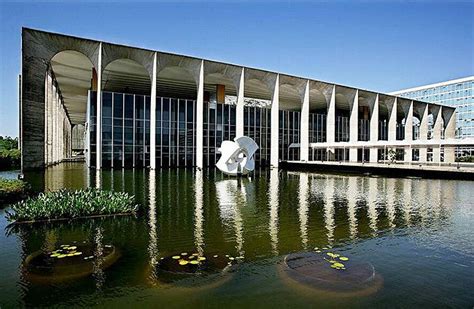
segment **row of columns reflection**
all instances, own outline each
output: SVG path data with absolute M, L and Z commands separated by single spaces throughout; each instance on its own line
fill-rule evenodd
M 203 254 L 206 247 L 205 240 L 214 237 L 206 234 L 206 220 L 212 220 L 209 215 L 210 209 L 208 201 L 213 198 L 208 192 L 214 191 L 220 223 L 232 229 L 235 252 L 241 256 L 245 256 L 245 230 L 266 229 L 273 255 L 281 254 L 280 238 L 287 238 L 290 229 L 294 231 L 294 226 L 281 224 L 283 216 L 292 216 L 296 214 L 298 225 L 300 243 L 292 243 L 293 249 L 309 250 L 314 246 L 333 246 L 343 242 L 375 237 L 380 233 L 408 227 L 428 227 L 447 219 L 456 190 L 454 183 L 436 180 L 384 178 L 309 174 L 288 172 L 286 177 L 281 170 L 275 169 L 269 171 L 266 189 L 267 220 L 266 227 L 250 226 L 248 208 L 257 207 L 258 191 L 262 185 L 255 186 L 257 180 L 220 178 L 215 173 L 211 184 L 206 171 L 196 171 L 182 170 L 181 181 L 168 176 L 168 184 L 157 184 L 163 171 L 135 171 L 133 182 L 137 181 L 148 189 L 141 192 L 147 205 L 149 232 L 149 252 L 152 264 L 158 260 L 160 231 L 178 226 L 189 219 L 193 221 L 193 235 L 196 252 Z M 167 201 L 157 201 L 163 198 L 160 190 L 164 188 L 177 190 L 168 193 L 169 203 L 168 207 L 179 207 L 180 200 L 191 198 L 193 206 L 193 218 L 185 218 L 186 214 L 176 213 L 174 218 L 159 215 L 157 208 Z M 106 181 L 115 185 L 114 190 L 126 190 L 127 183 L 119 180 Z M 95 186 L 99 188 L 108 187 L 103 185 L 102 173 L 96 173 Z M 297 184 L 296 190 L 283 186 L 289 181 Z M 120 179 L 121 171 L 109 173 Z M 186 186 L 181 186 L 176 182 L 181 182 L 183 178 Z M 165 219 L 172 220 L 177 222 L 164 222 Z M 283 218 L 286 224 L 287 218 Z

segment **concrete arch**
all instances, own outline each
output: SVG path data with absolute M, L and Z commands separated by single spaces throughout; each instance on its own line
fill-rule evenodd
M 303 102 L 306 88 L 307 80 L 293 77 L 285 75 L 280 75 L 280 105 L 281 109 L 296 110 L 300 110 Z
M 151 93 L 151 78 L 147 69 L 147 68 L 140 63 L 130 58 L 118 58 L 103 65 L 103 71 L 101 77 L 102 78 L 101 85 L 101 90 L 104 91 L 118 92 L 139 94 L 148 95 Z
M 50 68 L 58 85 L 58 88 L 69 118 L 73 125 L 86 122 L 87 100 L 88 91 L 91 87 L 93 76 L 94 65 L 87 56 L 80 52 L 73 50 L 67 50 L 56 53 L 50 61 Z
M 102 43 L 102 70 L 104 70 L 108 65 L 117 60 L 124 59 L 128 59 L 142 65 L 148 74 L 151 81 L 153 74 L 153 66 L 154 52 L 142 49 L 131 48 L 126 46 L 117 45 L 106 43 Z
M 309 90 L 310 112 L 314 111 L 319 110 L 327 109 L 329 106 L 332 94 L 333 89 L 334 89 L 333 85 L 314 81 L 310 81 L 309 86 Z
M 46 134 L 45 121 L 45 74 L 54 56 L 60 52 L 70 50 L 79 52 L 86 56 L 92 63 L 94 67 L 97 67 L 100 43 L 96 41 L 86 40 L 68 36 L 24 28 L 22 30 L 22 73 L 21 86 L 22 90 L 21 105 L 21 111 L 20 115 L 22 126 L 20 133 L 20 139 L 22 155 L 22 170 L 42 168 L 45 166 L 45 138 Z M 23 134 L 23 132 L 28 132 L 28 134 Z
M 246 68 L 244 73 L 245 81 L 245 85 L 244 96 L 253 98 L 257 99 L 272 100 L 272 99 L 276 84 L 277 74 L 269 72 L 260 71 Z

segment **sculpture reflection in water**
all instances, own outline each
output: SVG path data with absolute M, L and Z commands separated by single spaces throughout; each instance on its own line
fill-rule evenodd
M 254 155 L 259 147 L 252 138 L 244 136 L 234 138 L 234 141 L 223 141 L 218 151 L 221 155 L 220 160 L 216 163 L 216 167 L 224 173 L 228 175 L 236 176 L 240 174 L 245 175 L 253 171 L 255 167 Z

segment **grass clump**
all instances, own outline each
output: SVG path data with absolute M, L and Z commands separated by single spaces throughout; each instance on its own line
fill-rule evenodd
M 63 190 L 53 192 L 41 193 L 36 197 L 27 199 L 17 203 L 12 206 L 13 212 L 7 212 L 7 219 L 10 221 L 20 222 L 27 221 L 36 221 L 60 219 L 74 219 L 83 217 L 131 213 L 135 213 L 139 207 L 134 202 L 134 197 L 124 192 L 115 192 L 91 189 L 73 191 Z
M 8 203 L 20 200 L 22 198 L 26 195 L 28 190 L 28 186 L 26 182 L 20 180 L 12 179 L 8 179 L 0 178 L 0 205 L 8 204 Z

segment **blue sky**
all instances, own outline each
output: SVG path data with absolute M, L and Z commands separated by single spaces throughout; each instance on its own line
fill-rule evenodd
M 189 1 L 177 3 L 166 2 L 154 3 L 90 3 L 83 4 L 73 1 L 66 4 L 58 1 L 48 3 L 0 2 L 0 135 L 18 135 L 18 94 L 17 79 L 20 72 L 21 28 L 23 26 L 159 50 L 168 51 L 261 68 L 384 92 L 467 76 L 474 74 L 474 4 L 468 2 L 390 1 L 366 1 L 357 3 L 345 1 L 325 2 L 312 2 L 300 1 L 292 2 L 250 1 L 236 2 L 217 1 L 211 2 Z

